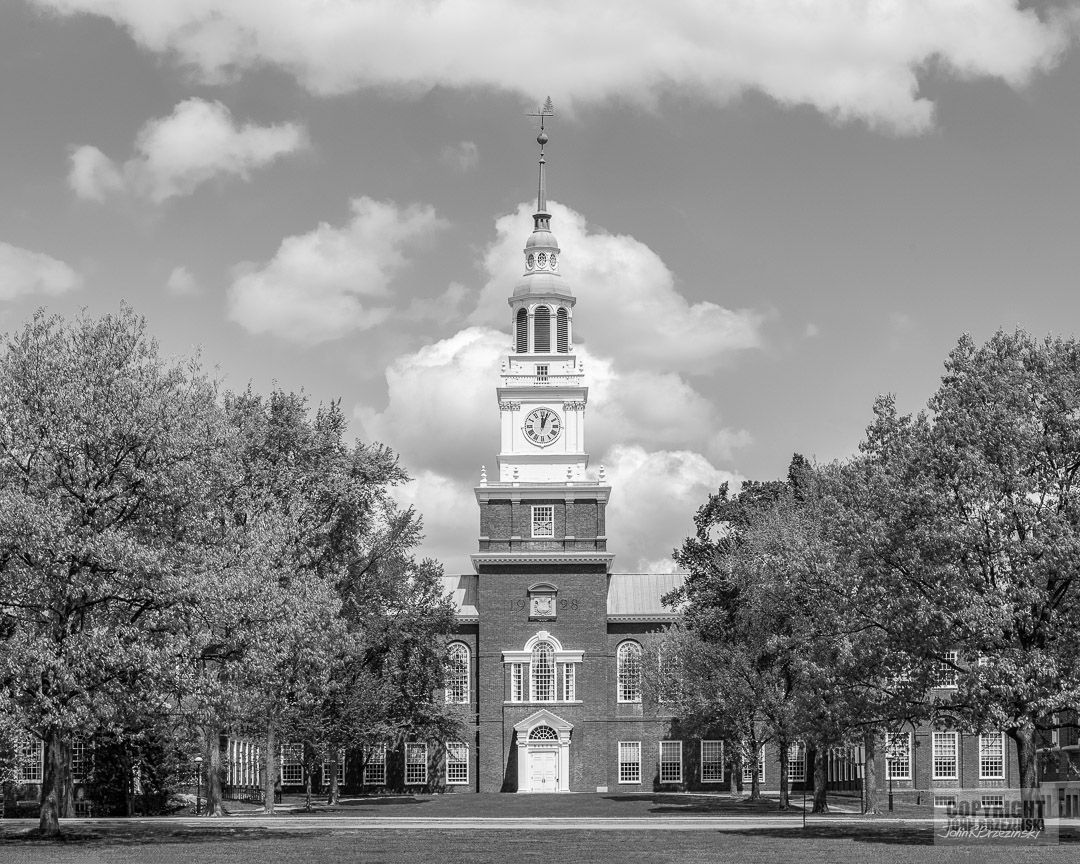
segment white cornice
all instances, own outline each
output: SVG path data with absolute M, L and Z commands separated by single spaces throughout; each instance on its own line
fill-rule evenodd
M 507 565 L 540 564 L 562 565 L 567 564 L 603 564 L 606 571 L 610 571 L 615 555 L 610 552 L 586 551 L 560 552 L 485 552 L 475 553 L 470 556 L 474 568 L 478 573 L 480 565 L 485 564 Z
M 530 500 L 560 498 L 567 499 L 594 500 L 605 503 L 609 500 L 611 489 L 610 485 L 600 485 L 595 481 L 566 481 L 545 483 L 539 482 L 493 482 L 473 488 L 478 503 L 486 503 L 493 499 Z

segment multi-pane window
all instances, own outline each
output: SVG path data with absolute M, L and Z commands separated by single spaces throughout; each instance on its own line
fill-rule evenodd
M 723 741 L 717 740 L 701 740 L 701 782 L 718 783 L 724 781 L 724 756 Z
M 469 781 L 469 755 L 468 744 L 461 742 L 447 742 L 446 747 L 446 784 L 451 785 L 467 785 Z
M 742 778 L 744 783 L 753 783 L 754 763 L 748 752 L 744 748 L 743 757 Z M 765 753 L 763 745 L 758 748 L 757 769 L 759 782 L 764 780 L 765 760 Z
M 339 750 L 336 754 L 337 760 L 337 781 L 339 785 L 343 785 L 345 781 L 345 762 L 344 753 Z M 331 778 L 331 759 L 325 757 L 322 763 L 322 771 L 321 776 L 323 785 L 329 785 Z M 327 751 L 327 757 L 331 755 Z
M 1005 806 L 1004 795 L 982 795 L 980 801 L 981 808 L 997 811 L 1001 811 Z
M 556 683 L 554 649 L 550 642 L 540 641 L 533 647 L 530 671 L 531 701 L 556 701 Z
M 536 380 L 536 384 L 547 384 L 549 380 L 549 364 L 537 364 L 535 368 Z
M 641 783 L 641 743 L 637 741 L 619 742 L 619 783 Z
M 682 783 L 682 741 L 660 741 L 660 783 Z
M 563 701 L 575 701 L 575 664 L 571 663 L 557 663 L 558 674 L 559 698 Z
M 958 755 L 957 732 L 934 732 L 932 738 L 932 779 L 956 779 L 958 775 Z
M 937 688 L 954 689 L 957 687 L 957 672 L 955 665 L 958 660 L 958 652 L 954 650 L 945 652 L 943 660 L 937 662 L 935 666 L 933 680 L 933 686 Z
M 893 733 L 887 732 L 885 736 L 886 779 L 901 780 L 911 780 L 911 741 L 910 732 L 903 732 Z
M 303 782 L 303 743 L 290 743 L 282 746 L 281 781 L 283 785 L 296 785 Z
M 641 702 L 641 647 L 637 642 L 625 641 L 619 645 L 617 652 L 617 697 L 619 702 Z
M 30 735 L 26 735 L 20 741 L 18 747 L 18 766 L 16 783 L 41 783 L 43 774 L 43 744 L 42 740 Z
M 956 795 L 935 795 L 933 801 L 933 806 L 936 808 L 941 808 L 956 807 Z
M 554 509 L 553 505 L 538 505 L 531 507 L 532 529 L 532 538 L 554 537 Z
M 788 780 L 791 783 L 798 783 L 805 782 L 806 776 L 806 751 L 805 744 L 800 741 L 790 743 L 788 751 L 788 764 L 787 768 Z
M 447 703 L 466 704 L 470 701 L 470 653 L 468 648 L 464 643 L 456 642 L 450 646 L 447 653 L 445 674 L 446 678 L 446 694 L 445 698 Z
M 363 772 L 363 784 L 368 785 L 384 785 L 386 781 L 386 744 L 379 744 L 372 748 L 368 756 Z
M 405 785 L 422 785 L 427 783 L 427 774 L 428 764 L 426 743 L 410 742 L 405 744 Z
M 1001 732 L 979 736 L 979 779 L 1004 779 L 1004 736 Z
M 524 701 L 525 697 L 525 677 L 527 664 L 523 663 L 513 663 L 511 666 L 511 701 L 518 702 Z
M 84 738 L 80 736 L 74 736 L 71 742 L 71 774 L 73 782 L 84 782 L 87 778 L 89 765 L 88 763 L 86 742 Z

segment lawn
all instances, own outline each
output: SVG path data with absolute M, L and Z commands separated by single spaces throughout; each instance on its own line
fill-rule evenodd
M 1000 846 L 933 846 L 929 828 L 882 823 L 853 828 L 836 825 L 811 826 L 804 832 L 790 829 L 725 832 L 493 830 L 489 831 L 410 831 L 355 828 L 330 830 L 318 827 L 275 830 L 256 828 L 229 829 L 226 822 L 192 829 L 161 823 L 95 830 L 93 825 L 71 826 L 73 834 L 61 843 L 14 838 L 10 824 L 0 836 L 0 861 L 22 864 L 67 864 L 71 862 L 172 864 L 234 864 L 238 861 L 253 861 L 259 864 L 329 864 L 333 862 L 361 862 L 365 864 L 422 864 L 426 862 L 469 862 L 473 864 L 582 864 L 635 864 L 639 862 L 676 862 L 680 864 L 791 861 L 801 864 L 840 864 L 844 862 L 1039 862 L 1077 861 L 1077 845 L 1028 849 Z

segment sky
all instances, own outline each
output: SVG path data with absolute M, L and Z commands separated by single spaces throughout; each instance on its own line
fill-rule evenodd
M 944 359 L 964 332 L 982 341 L 1000 327 L 1075 338 L 1080 320 L 1080 3 L 999 0 L 546 0 L 2 0 L 0 18 L 0 331 L 16 332 L 38 308 L 66 316 L 115 312 L 124 301 L 145 317 L 167 355 L 199 355 L 228 388 L 304 390 L 313 405 L 340 399 L 355 438 L 391 445 L 414 480 L 395 494 L 423 514 L 424 550 L 453 573 L 468 573 L 480 526 L 473 491 L 483 465 L 494 471 L 500 428 L 495 386 L 510 327 L 508 305 L 535 207 L 537 106 L 550 95 L 557 111 L 548 128 L 548 191 L 564 276 L 578 296 L 574 329 L 590 387 L 587 435 L 591 472 L 603 465 L 612 487 L 607 533 L 617 572 L 670 570 L 672 551 L 691 530 L 693 513 L 721 483 L 783 476 L 794 452 L 825 462 L 855 453 L 878 395 L 891 392 L 904 412 L 922 408 L 940 381 Z

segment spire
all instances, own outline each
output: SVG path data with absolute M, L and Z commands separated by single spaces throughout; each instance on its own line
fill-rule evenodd
M 534 215 L 534 230 L 549 230 L 550 216 L 546 211 L 546 184 L 544 147 L 549 139 L 545 129 L 545 119 L 554 115 L 553 104 L 549 96 L 543 106 L 538 112 L 528 116 L 540 117 L 540 130 L 536 139 L 540 147 L 537 204 L 537 209 Z

